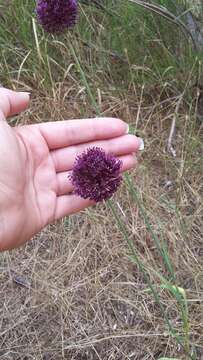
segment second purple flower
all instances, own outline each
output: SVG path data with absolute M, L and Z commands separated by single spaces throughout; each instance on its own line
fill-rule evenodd
M 75 25 L 77 18 L 77 0 L 37 0 L 36 11 L 37 18 L 39 22 L 42 26 L 46 32 L 53 33 L 59 33 L 72 26 Z

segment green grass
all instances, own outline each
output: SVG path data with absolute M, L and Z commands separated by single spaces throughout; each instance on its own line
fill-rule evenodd
M 131 75 L 138 82 L 146 81 L 150 83 L 171 80 L 178 76 L 180 84 L 185 82 L 185 73 L 189 70 L 197 55 L 191 49 L 189 38 L 185 38 L 180 28 L 163 18 L 148 11 L 128 1 L 119 1 L 113 6 L 109 0 L 106 8 L 117 15 L 109 15 L 109 12 L 99 10 L 94 6 L 84 6 L 80 13 L 80 19 L 77 26 L 72 34 L 72 40 L 80 50 L 81 58 L 86 60 L 84 64 L 86 73 L 94 82 L 98 81 L 97 73 L 107 68 L 108 77 L 115 82 L 118 87 L 121 82 L 128 83 Z M 54 42 L 52 37 L 47 37 L 37 25 L 36 32 L 42 57 L 40 60 L 33 28 L 34 7 L 35 1 L 25 1 L 23 6 L 19 1 L 15 0 L 11 6 L 3 8 L 3 19 L 0 31 L 1 42 L 0 47 L 3 59 L 1 73 L 2 80 L 14 79 L 19 78 L 19 72 L 12 70 L 21 68 L 21 79 L 25 74 L 26 82 L 29 77 L 37 83 L 49 87 L 51 83 L 50 76 L 55 81 L 61 81 L 69 64 L 69 57 L 64 55 L 68 46 L 69 37 L 63 36 L 59 37 L 65 45 L 64 49 Z M 165 1 L 165 6 L 169 7 L 169 10 L 174 11 L 174 6 L 169 6 L 170 2 Z M 136 65 L 136 69 L 129 72 L 129 65 Z M 74 42 L 74 34 L 78 35 Z M 151 71 L 143 71 L 144 67 Z

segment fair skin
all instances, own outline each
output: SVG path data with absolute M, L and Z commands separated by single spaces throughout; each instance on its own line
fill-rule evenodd
M 127 135 L 127 123 L 115 118 L 105 118 L 59 121 L 16 127 L 10 127 L 6 121 L 7 118 L 26 109 L 29 104 L 29 95 L 25 93 L 19 93 L 0 87 L 0 251 L 11 249 L 19 246 L 31 238 L 47 225 L 65 216 L 73 214 L 94 204 L 92 201 L 83 199 L 72 194 L 73 188 L 67 174 L 71 172 L 76 155 L 88 147 L 95 146 L 101 147 L 106 151 L 112 153 L 123 161 L 122 172 L 134 168 L 136 164 L 135 154 L 139 147 L 139 139 L 132 135 Z

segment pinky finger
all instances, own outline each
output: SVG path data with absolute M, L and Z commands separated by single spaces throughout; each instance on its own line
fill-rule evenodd
M 124 172 L 132 169 L 136 167 L 137 165 L 137 160 L 136 156 L 131 154 L 132 155 L 126 155 L 118 158 L 122 161 L 122 165 L 121 172 Z

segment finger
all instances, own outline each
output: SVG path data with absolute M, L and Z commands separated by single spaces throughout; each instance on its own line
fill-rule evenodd
M 88 200 L 83 199 L 76 195 L 64 195 L 58 197 L 56 202 L 55 219 L 56 220 L 57 220 L 65 216 L 72 215 L 70 214 L 76 213 L 90 206 L 96 204 L 92 201 L 87 199 Z
M 45 139 L 50 149 L 55 149 L 71 145 L 103 139 L 108 139 L 114 137 L 120 136 L 127 132 L 128 128 L 128 125 L 120 119 L 112 118 L 90 118 L 92 119 L 72 120 L 51 122 L 38 124 L 32 126 L 37 126 Z
M 9 116 L 11 116 L 20 112 L 26 109 L 29 103 L 29 97 L 30 99 L 29 93 L 23 92 L 16 92 L 8 89 L 2 88 L 0 88 L 0 111 L 3 115 L 5 118 Z
M 70 193 L 74 190 L 73 186 L 69 177 L 71 172 L 61 172 L 56 175 L 57 177 L 57 196 L 64 195 Z M 136 167 L 137 163 L 136 157 L 133 155 L 126 155 L 118 158 L 122 161 L 122 165 L 121 172 L 127 171 L 131 169 Z
M 114 154 L 116 156 L 121 156 L 137 152 L 140 145 L 140 139 L 133 135 L 125 135 L 110 140 L 98 141 L 69 147 L 52 151 L 51 154 L 55 166 L 56 172 L 68 171 L 72 169 L 76 156 L 88 148 L 96 146 L 101 148 L 108 153 Z

